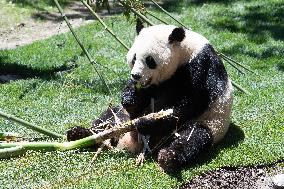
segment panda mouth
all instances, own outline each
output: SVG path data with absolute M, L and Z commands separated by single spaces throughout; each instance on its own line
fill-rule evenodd
M 142 87 L 145 88 L 149 87 L 151 84 L 152 78 L 148 78 L 150 79 L 146 80 L 146 82 L 142 84 Z

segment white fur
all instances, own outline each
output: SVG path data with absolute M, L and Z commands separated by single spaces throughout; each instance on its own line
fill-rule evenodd
M 218 142 L 223 138 L 227 131 L 229 127 L 230 121 L 231 108 L 233 100 L 233 90 L 232 85 L 230 79 L 228 82 L 226 93 L 222 96 L 218 98 L 215 102 L 213 102 L 209 105 L 209 109 L 196 120 L 204 125 L 205 125 L 211 130 L 213 138 L 213 143 L 217 143 Z
M 142 76 L 141 82 L 142 86 L 153 84 L 158 84 L 170 78 L 175 72 L 179 66 L 186 63 L 190 60 L 195 57 L 197 53 L 201 51 L 205 44 L 209 43 L 208 40 L 199 34 L 192 31 L 186 30 L 185 39 L 181 43 L 177 43 L 169 44 L 168 39 L 169 36 L 176 27 L 171 25 L 157 25 L 146 28 L 144 28 L 136 38 L 132 46 L 127 55 L 127 61 L 131 69 L 131 74 L 138 74 Z M 149 69 L 145 63 L 146 56 L 152 56 L 157 63 L 157 67 L 154 69 Z M 132 61 L 135 54 L 136 54 L 136 60 L 134 66 L 132 65 Z

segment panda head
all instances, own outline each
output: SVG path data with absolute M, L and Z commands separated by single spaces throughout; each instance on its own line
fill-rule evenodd
M 127 54 L 127 62 L 131 69 L 131 75 L 132 79 L 141 84 L 142 87 L 147 87 L 151 85 L 157 85 L 162 82 L 170 78 L 176 71 L 179 67 L 189 61 L 195 54 L 199 52 L 202 47 L 208 42 L 205 38 L 198 34 L 194 32 L 178 27 L 170 25 L 156 25 L 146 28 L 138 28 L 137 31 L 138 34 L 132 46 Z

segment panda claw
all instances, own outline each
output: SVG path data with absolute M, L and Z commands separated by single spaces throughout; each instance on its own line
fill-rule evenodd
M 136 159 L 136 164 L 135 162 L 136 166 L 142 166 L 144 164 L 145 158 L 145 153 L 143 152 L 139 154 Z

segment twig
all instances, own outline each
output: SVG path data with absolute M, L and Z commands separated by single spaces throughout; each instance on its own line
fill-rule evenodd
M 101 153 L 105 146 L 104 142 L 102 145 L 101 143 L 101 145 L 97 150 L 91 161 L 92 162 L 94 162 L 97 158 L 100 153 Z
M 241 86 L 233 81 L 232 79 L 231 81 L 232 85 L 239 90 L 244 93 L 248 95 L 251 95 L 251 93 L 249 92 Z
M 95 144 L 101 144 L 106 140 L 112 138 L 119 137 L 121 134 L 135 130 L 137 126 L 145 125 L 145 121 L 148 123 L 155 123 L 163 120 L 172 119 L 177 119 L 171 115 L 173 114 L 173 109 L 167 109 L 169 110 L 152 113 L 142 117 L 120 124 L 116 125 L 116 126 L 99 133 L 79 140 L 67 142 L 59 143 L 61 142 L 26 142 L 4 143 L 0 143 L 0 159 L 4 158 L 8 158 L 17 156 L 22 155 L 28 150 L 41 151 L 56 151 L 54 150 L 64 151 L 77 149 L 89 147 Z M 105 123 L 107 127 L 110 123 Z M 163 125 L 158 125 L 161 126 Z
M 77 35 L 73 29 L 73 28 L 70 23 L 67 17 L 64 13 L 63 10 L 57 0 L 53 0 L 55 3 L 61 15 L 65 21 L 71 32 L 79 45 L 87 57 L 89 61 L 92 65 L 96 65 L 94 64 L 100 65 L 94 60 L 93 60 L 89 53 L 83 45 L 82 43 L 77 36 Z M 104 78 L 100 73 L 96 67 L 97 66 L 93 66 L 95 70 L 95 71 L 98 75 L 103 84 L 106 88 L 108 93 L 111 94 L 110 88 L 109 87 Z
M 0 117 L 4 118 L 4 119 L 12 121 L 22 125 L 25 126 L 25 127 L 33 130 L 46 135 L 53 138 L 64 138 L 66 137 L 62 135 L 48 130 L 35 125 L 31 123 L 17 117 L 9 114 L 3 113 L 5 112 L 0 111 Z
M 157 16 L 150 11 L 146 10 L 146 13 L 153 17 L 154 18 L 167 25 L 169 25 L 169 23 L 168 23 Z
M 246 74 L 240 69 L 233 63 L 229 60 L 221 56 L 225 61 L 239 72 L 242 74 Z
M 86 1 L 82 0 L 81 1 L 89 10 L 98 20 L 104 28 L 106 30 L 122 45 L 126 50 L 129 50 L 129 48 L 115 33 L 110 29 L 108 27 L 105 23 L 92 8 L 88 5 Z

